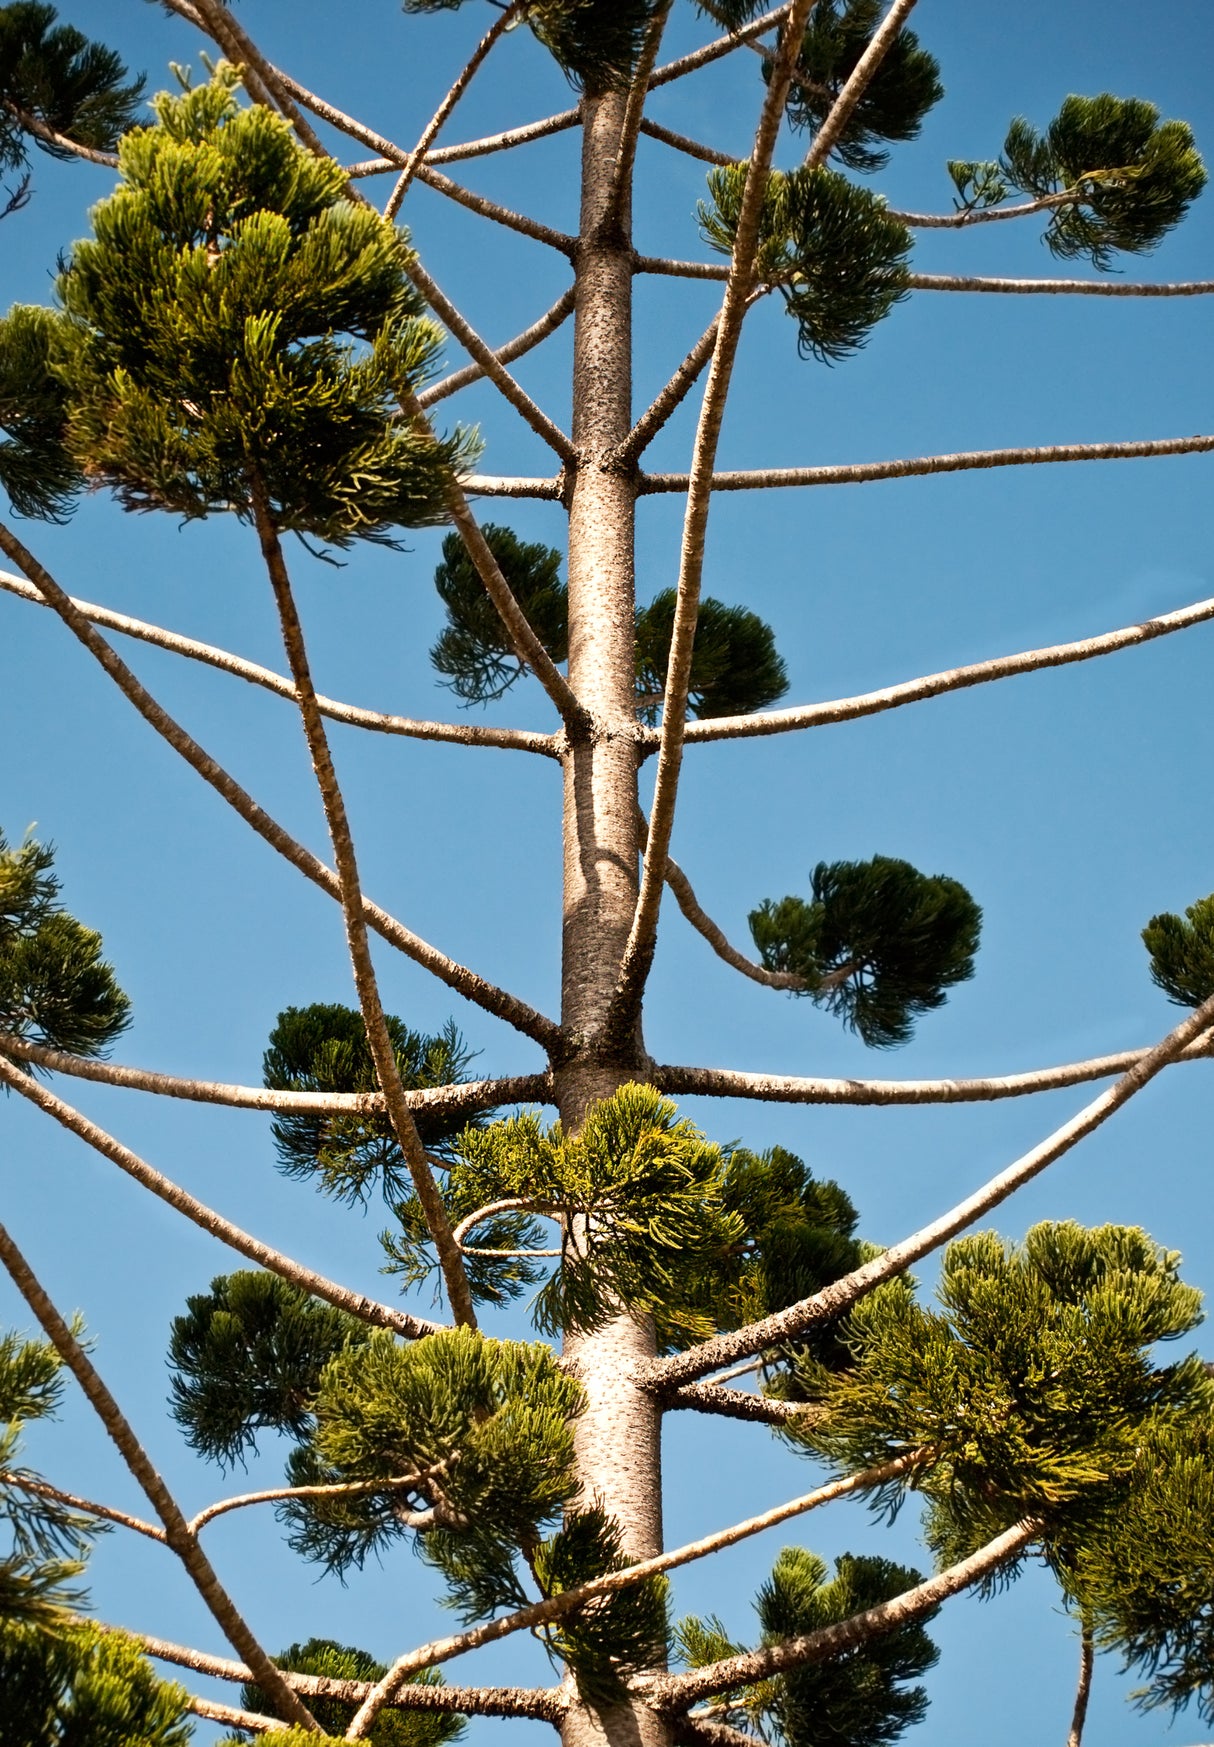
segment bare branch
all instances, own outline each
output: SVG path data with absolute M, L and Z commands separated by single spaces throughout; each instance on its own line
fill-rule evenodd
M 1041 1142 L 936 1220 L 805 1300 L 735 1331 L 727 1332 L 685 1352 L 654 1361 L 648 1371 L 648 1386 L 657 1390 L 695 1380 L 727 1364 L 803 1334 L 808 1328 L 835 1320 L 879 1285 L 898 1275 L 995 1208 L 1104 1123 L 1214 1025 L 1213 996 L 1190 1014 L 1109 1088 Z
M 505 368 L 499 358 L 450 301 L 414 255 L 408 267 L 409 276 L 431 307 L 487 377 L 543 441 L 568 465 L 577 461 L 576 451 L 570 439 L 537 405 Z
M 699 1382 L 672 1389 L 661 1397 L 663 1410 L 693 1410 L 711 1415 L 777 1426 L 816 1416 L 819 1411 L 814 1405 L 790 1402 L 745 1391 L 729 1389 L 715 1383 Z
M 251 494 L 253 514 L 278 613 L 285 651 L 297 694 L 301 720 L 330 835 L 340 886 L 340 900 L 355 986 L 370 1051 L 385 1102 L 387 1116 L 406 1163 L 434 1245 L 456 1324 L 474 1328 L 478 1325 L 462 1255 L 453 1240 L 447 1212 L 406 1096 L 381 1000 L 371 952 L 356 854 L 345 804 L 316 699 L 303 632 L 277 530 L 262 480 L 254 473 Z
M 1196 435 L 1170 439 L 1026 447 L 942 454 L 880 462 L 800 468 L 721 472 L 712 476 L 713 491 L 845 485 L 1010 466 L 1153 458 L 1208 452 L 1214 448 L 1214 435 Z M 644 493 L 689 491 L 689 475 L 653 474 L 642 477 L 639 490 Z
M 20 128 L 45 144 L 70 153 L 90 163 L 107 168 L 117 168 L 119 161 L 117 154 L 88 147 L 58 132 L 41 119 L 9 100 L 0 101 L 0 109 L 12 117 L 18 124 Z
M 624 114 L 621 121 L 610 189 L 606 201 L 604 222 L 617 217 L 630 194 L 639 134 L 643 124 L 646 98 L 673 0 L 659 0 L 650 18 L 643 45 L 629 84 Z
M 7 1486 L 60 1503 L 76 1511 L 129 1529 L 161 1544 L 166 1542 L 165 1531 L 131 1514 L 68 1492 L 31 1475 L 0 1471 L 0 1487 Z
M 1010 294 L 1073 294 L 1112 297 L 1188 297 L 1214 294 L 1214 281 L 1169 282 L 1157 283 L 1108 280 L 1038 279 L 962 276 L 912 273 L 907 277 L 911 289 L 934 291 Z
M 704 66 L 731 53 L 756 37 L 780 25 L 789 13 L 790 7 L 787 3 L 766 12 L 735 31 L 730 31 L 710 43 L 675 60 L 656 70 L 649 80 L 650 89 L 655 89 L 695 72 Z
M 216 1502 L 197 1513 L 188 1526 L 195 1535 L 208 1523 L 218 1517 L 232 1511 L 263 1503 L 303 1498 L 357 1496 L 398 1489 L 414 1490 L 453 1464 L 449 1459 L 417 1473 L 388 1479 L 268 1489 L 230 1497 Z
M 652 1069 L 652 1083 L 660 1090 L 675 1095 L 734 1097 L 765 1101 L 810 1104 L 884 1105 L 889 1106 L 985 1102 L 1052 1091 L 1123 1074 L 1147 1057 L 1150 1051 L 1144 1048 L 1022 1073 L 975 1079 L 959 1078 L 912 1080 L 847 1079 L 775 1076 L 734 1070 L 658 1065 Z M 1213 1040 L 1200 1039 L 1180 1053 L 1178 1062 L 1206 1061 L 1214 1051 Z
M 323 715 L 342 724 L 410 738 L 539 753 L 559 759 L 559 748 L 554 737 L 523 730 L 492 728 L 472 724 L 431 722 L 376 712 L 320 696 L 317 701 Z M 92 623 L 213 667 L 267 689 L 295 703 L 294 685 L 285 676 L 224 650 L 72 596 L 72 604 Z M 34 585 L 15 575 L 0 571 L 0 589 L 44 608 L 50 604 Z
M 493 352 L 499 363 L 506 364 L 532 350 L 559 328 L 573 310 L 576 299 L 576 286 L 571 286 L 536 323 Z M 419 405 L 426 409 L 484 377 L 486 371 L 474 363 L 457 370 L 417 395 Z
M 714 318 L 666 385 L 635 425 L 617 452 L 618 460 L 627 466 L 635 463 L 649 444 L 666 423 L 694 385 L 713 354 L 719 325 L 718 319 Z
M 340 886 L 336 873 L 291 837 L 157 702 L 44 568 L 5 525 L 0 522 L 0 549 L 16 564 L 154 730 L 264 839 L 299 871 L 332 896 L 340 897 Z M 373 902 L 364 900 L 367 924 L 389 942 L 465 997 L 509 1023 L 547 1048 L 561 1039 L 560 1026 L 424 942 Z
M 441 128 L 468 87 L 477 70 L 500 37 L 517 20 L 523 0 L 510 0 L 489 30 L 481 39 L 467 63 L 448 91 L 425 129 L 402 170 L 384 210 L 384 216 L 390 220 L 395 219 L 417 170 Z
M 1096 636 L 960 666 L 848 698 L 745 716 L 707 718 L 688 725 L 685 737 L 688 743 L 754 737 L 854 720 L 955 691 L 1025 673 L 1074 664 L 1148 642 L 1214 619 L 1214 596 L 1186 607 Z M 656 731 L 643 730 L 652 745 L 657 740 Z
M 1029 1520 L 1014 1525 L 970 1556 L 902 1594 L 839 1623 L 773 1645 L 740 1654 L 681 1675 L 660 1675 L 644 1682 L 648 1700 L 663 1710 L 682 1710 L 708 1696 L 821 1661 L 831 1660 L 877 1637 L 915 1621 L 1016 1557 L 1040 1534 L 1040 1523 Z
M 321 140 L 295 102 L 276 68 L 263 56 L 255 43 L 222 0 L 190 0 L 204 28 L 234 64 L 242 65 L 244 82 L 251 96 L 257 101 L 277 107 L 290 123 L 302 144 L 317 157 L 329 157 Z
M 793 0 L 785 19 L 762 106 L 741 203 L 727 283 L 715 334 L 712 357 L 697 427 L 681 545 L 675 609 L 663 702 L 663 716 L 650 829 L 650 851 L 646 857 L 638 896 L 605 1029 L 610 1034 L 628 1025 L 645 983 L 653 955 L 680 772 L 694 639 L 699 607 L 713 468 L 743 322 L 755 287 L 755 266 L 764 197 L 772 158 L 811 0 Z M 896 0 L 896 5 L 911 5 L 915 0 Z
M 718 150 L 645 118 L 641 121 L 639 132 L 698 160 L 718 165 L 734 165 L 739 161 L 732 155 Z
M 230 1248 L 306 1292 L 361 1320 L 394 1331 L 407 1338 L 418 1338 L 434 1332 L 439 1325 L 369 1299 L 339 1285 L 257 1240 L 179 1187 L 83 1115 L 0 1056 L 0 1083 L 27 1099 L 177 1211 Z
M 562 1618 L 602 1595 L 611 1594 L 735 1544 L 766 1529 L 841 1498 L 884 1485 L 922 1463 L 930 1453 L 919 1449 L 892 1461 L 826 1485 L 775 1508 L 683 1546 L 578 1585 L 524 1609 L 419 1648 L 398 1659 L 363 1704 L 350 1726 L 346 1739 L 362 1739 L 381 1708 L 411 1674 L 508 1635 Z
M 809 148 L 804 161 L 806 168 L 821 167 L 838 142 L 864 93 L 917 0 L 894 0 L 886 16 L 873 35 L 866 48 L 823 121 Z
M 228 1595 L 174 1499 L 75 1334 L 60 1315 L 7 1230 L 0 1225 L 0 1259 L 65 1366 L 71 1372 L 163 1524 L 166 1543 L 180 1559 L 205 1604 L 234 1648 L 245 1658 L 256 1681 L 296 1726 L 315 1731 L 317 1723 L 297 1693 L 285 1682 Z
M 190 1712 L 200 1717 L 260 1734 L 285 1732 L 292 1726 L 279 1720 L 226 1705 L 220 1702 L 187 1693 L 184 1707 Z
M 1067 1740 L 1067 1747 L 1081 1747 L 1090 1696 L 1094 1665 L 1094 1642 L 1092 1627 L 1085 1621 L 1081 1627 L 1079 1671 L 1071 1725 Z
M 749 959 L 729 942 L 723 932 L 702 909 L 684 871 L 668 855 L 666 866 L 666 880 L 684 916 L 707 941 L 722 960 L 752 980 L 768 987 L 798 992 L 807 990 L 805 979 L 793 973 L 770 971 Z
M 497 1200 L 480 1207 L 460 1221 L 453 1229 L 453 1238 L 461 1247 L 468 1235 L 481 1222 L 501 1212 L 525 1210 L 542 1216 L 559 1217 L 564 1210 L 556 1203 L 544 1202 L 523 1198 L 512 1197 Z
M 517 498 L 529 498 L 547 501 L 559 501 L 563 496 L 564 482 L 562 477 L 546 478 L 510 476 L 470 475 L 462 482 L 469 496 Z
M 914 213 L 891 209 L 889 215 L 911 228 L 940 229 L 964 229 L 976 224 L 1016 219 L 1076 202 L 1082 198 L 1081 190 L 1070 189 L 1015 205 L 996 208 L 966 209 L 948 214 L 934 214 Z
M 0 1032 L 0 1055 L 23 1061 L 51 1072 L 62 1072 L 81 1079 L 189 1101 L 266 1111 L 320 1114 L 343 1112 L 368 1115 L 381 1114 L 384 1108 L 382 1093 L 332 1093 L 282 1090 L 198 1080 L 73 1055 Z M 453 1083 L 447 1086 L 405 1091 L 405 1097 L 412 1110 L 470 1115 L 503 1104 L 552 1102 L 551 1075 L 543 1073 L 491 1080 Z

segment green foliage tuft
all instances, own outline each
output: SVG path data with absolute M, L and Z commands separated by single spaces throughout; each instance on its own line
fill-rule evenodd
M 971 978 L 981 929 L 981 911 L 962 885 L 947 876 L 924 876 L 905 861 L 879 855 L 866 862 L 819 863 L 811 876 L 812 902 L 791 895 L 779 901 L 765 900 L 749 917 L 752 936 L 765 968 L 802 977 L 805 994 L 841 1019 L 871 1047 L 894 1047 L 909 1040 L 916 1017 L 944 1005 L 946 989 Z
M 448 623 L 431 651 L 432 664 L 464 702 L 481 703 L 498 699 L 525 671 L 458 533 L 443 540 L 441 561 L 435 572 L 435 586 L 447 610 Z M 563 662 L 568 656 L 568 604 L 566 587 L 559 577 L 561 553 L 542 544 L 523 542 L 507 527 L 486 522 L 481 530 L 505 579 L 537 637 L 555 662 Z
M 412 1181 L 387 1116 L 340 1114 L 325 1115 L 277 1115 L 271 1127 L 280 1167 L 287 1176 L 316 1180 L 323 1191 L 347 1203 L 363 1202 L 377 1186 L 390 1202 L 408 1193 Z M 379 1091 L 379 1084 L 360 1012 L 339 1004 L 314 1004 L 304 1008 L 289 1008 L 279 1013 L 263 1058 L 264 1085 L 277 1090 L 359 1093 Z M 435 1037 L 413 1032 L 395 1015 L 385 1017 L 402 1083 L 409 1090 L 442 1086 L 462 1081 L 473 1055 L 451 1021 Z M 454 1136 L 466 1122 L 418 1109 L 414 1117 L 425 1147 L 445 1157 Z
M 22 1435 L 28 1423 L 55 1415 L 61 1395 L 61 1359 L 50 1344 L 7 1332 L 0 1336 L 0 1473 L 6 1478 L 0 1485 L 0 1530 L 5 1534 L 6 1550 L 0 1557 L 0 1619 L 50 1620 L 80 1598 L 63 1587 L 83 1569 L 82 1562 L 92 1539 L 105 1528 L 94 1518 L 83 1516 L 57 1500 L 26 1490 L 20 1482 L 40 1478 L 21 1464 Z
M 624 1695 L 625 1675 L 664 1664 L 670 1646 L 666 1579 L 659 1577 L 595 1598 L 543 1632 L 549 1650 L 572 1671 L 581 1695 L 592 1703 L 609 1703 Z M 599 1508 L 569 1513 L 560 1532 L 537 1547 L 532 1560 L 535 1576 L 546 1598 L 556 1595 L 632 1563 L 623 1551 L 618 1526 Z
M 691 715 L 698 718 L 749 713 L 766 708 L 784 695 L 788 687 L 787 669 L 777 650 L 772 629 L 754 613 L 742 606 L 728 607 L 708 596 L 700 602 L 693 648 L 688 702 Z M 651 724 L 658 716 L 665 687 L 678 591 L 672 588 L 662 591 L 636 613 L 638 715 Z
M 53 1633 L 5 1621 L 0 1626 L 0 1709 L 5 1747 L 186 1747 L 192 1733 L 184 1689 L 159 1679 L 134 1643 L 116 1633 L 78 1626 Z
M 547 47 L 572 83 L 592 97 L 626 85 L 639 55 L 649 23 L 661 7 L 662 0 L 533 0 L 524 8 L 524 16 L 538 40 Z M 405 13 L 421 13 L 457 9 L 463 0 L 404 0 Z
M 135 117 L 143 89 L 142 78 L 126 84 L 127 70 L 116 54 L 69 25 L 57 25 L 55 7 L 32 0 L 0 6 L 0 170 L 19 168 L 26 162 L 29 138 L 54 157 L 70 158 L 70 151 L 29 133 L 30 119 L 92 150 L 113 151 Z
M 909 230 L 887 212 L 884 200 L 827 168 L 803 168 L 788 173 L 772 172 L 766 184 L 756 268 L 759 279 L 778 289 L 799 328 L 799 350 L 826 362 L 837 362 L 863 346 L 871 331 L 907 293 L 907 258 L 912 244 Z M 722 253 L 732 253 L 748 165 L 715 168 L 707 176 L 711 200 L 698 206 L 704 240 Z
M 335 1679 L 376 1682 L 387 1670 L 367 1652 L 326 1639 L 313 1638 L 302 1644 L 293 1644 L 274 1659 L 276 1666 L 286 1671 Z M 436 1711 L 405 1711 L 388 1708 L 380 1712 L 367 1737 L 373 1747 L 439 1747 L 460 1737 L 466 1721 L 459 1714 Z M 326 1735 L 343 1738 L 358 1706 L 332 1697 L 307 1698 L 308 1707 Z M 278 1716 L 274 1703 L 256 1684 L 246 1684 L 241 1691 L 241 1708 L 261 1715 Z M 442 1686 L 443 1678 L 439 1670 L 426 1670 L 411 1677 L 411 1684 Z
M 0 831 L 0 1031 L 75 1054 L 92 1057 L 101 1055 L 129 1023 L 130 1001 L 117 985 L 112 967 L 103 959 L 101 936 L 78 922 L 57 903 L 59 884 L 52 871 L 53 849 L 28 840 L 18 849 L 11 849 Z
M 1035 198 L 1073 189 L 1076 199 L 1058 207 L 1051 216 L 1044 238 L 1053 255 L 1064 259 L 1087 258 L 1098 268 L 1107 268 L 1118 251 L 1137 254 L 1150 252 L 1182 219 L 1208 178 L 1188 124 L 1177 121 L 1160 122 L 1157 107 L 1139 99 L 1119 99 L 1107 93 L 1091 98 L 1070 95 L 1042 136 L 1022 116 L 1012 122 L 998 168 L 1012 186 Z
M 253 480 L 263 483 L 277 526 L 343 545 L 445 520 L 445 483 L 473 454 L 468 439 L 419 437 L 397 414 L 400 394 L 423 380 L 439 343 L 438 329 L 422 317 L 407 275 L 408 241 L 370 209 L 345 199 L 341 167 L 312 157 L 296 144 L 287 123 L 260 106 L 242 110 L 235 101 L 235 72 L 222 64 L 211 84 L 156 100 L 157 125 L 133 130 L 122 141 L 120 188 L 92 210 L 93 237 L 77 245 L 58 285 L 64 313 L 59 336 L 59 366 L 71 392 L 67 444 L 90 481 L 111 487 L 127 509 L 166 509 L 189 519 L 228 509 L 247 520 Z
M 1187 907 L 1184 919 L 1172 913 L 1163 913 L 1153 916 L 1141 935 L 1149 954 L 1152 979 L 1175 1004 L 1192 1008 L 1199 1006 L 1214 993 L 1214 894 Z
M 895 38 L 857 104 L 831 154 L 853 171 L 872 172 L 885 167 L 890 155 L 877 142 L 905 142 L 917 138 L 924 116 L 944 95 L 935 58 L 922 48 L 915 32 L 903 29 Z M 794 128 L 817 128 L 821 125 L 866 49 L 883 15 L 881 0 L 818 0 L 811 11 L 798 62 L 797 80 L 790 89 L 787 113 Z
M 48 309 L 17 305 L 0 322 L 0 432 L 0 484 L 17 515 L 56 521 L 65 519 L 83 482 L 80 471 L 63 443 L 68 404 L 65 387 L 51 366 L 57 319 Z
M 257 1430 L 268 1429 L 302 1437 L 310 1431 L 312 1408 L 323 1369 L 336 1355 L 366 1343 L 370 1336 L 365 1325 L 268 1272 L 247 1270 L 213 1279 L 208 1293 L 187 1298 L 187 1314 L 173 1319 L 169 1350 L 172 1413 L 193 1449 L 229 1467 L 255 1447 Z

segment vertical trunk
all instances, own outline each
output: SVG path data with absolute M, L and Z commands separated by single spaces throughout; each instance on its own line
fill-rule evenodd
M 571 686 L 589 713 L 592 729 L 571 746 L 565 762 L 562 1015 L 579 1046 L 557 1074 L 558 1104 L 565 1125 L 576 1126 L 589 1103 L 608 1095 L 638 1072 L 642 1049 L 605 1049 L 599 1037 L 632 917 L 638 887 L 634 683 L 634 570 L 635 470 L 615 468 L 608 459 L 630 430 L 632 280 L 629 199 L 610 210 L 611 185 L 625 98 L 615 93 L 584 101 L 583 179 L 574 352 L 574 442 L 580 455 L 571 486 L 568 561 Z M 599 1502 L 619 1522 L 628 1554 L 642 1558 L 661 1549 L 660 1415 L 649 1397 L 632 1382 L 633 1371 L 653 1355 L 652 1330 L 623 1315 L 595 1334 L 568 1339 L 565 1353 L 575 1363 L 589 1402 L 575 1433 L 584 1499 Z M 665 1747 L 668 1732 L 658 1718 L 639 1705 L 596 1711 L 575 1703 L 563 1725 L 564 1747 Z

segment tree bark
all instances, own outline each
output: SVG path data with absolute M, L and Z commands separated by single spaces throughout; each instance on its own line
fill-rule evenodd
M 622 92 L 583 100 L 582 196 L 575 313 L 573 442 L 577 453 L 568 484 L 569 680 L 589 719 L 585 732 L 572 732 L 565 760 L 562 1019 L 573 1044 L 554 1076 L 557 1102 L 564 1125 L 576 1129 L 588 1105 L 645 1073 L 640 1031 L 609 1043 L 601 1035 L 635 908 L 638 886 L 634 553 L 636 470 L 615 457 L 631 428 L 631 344 L 632 266 L 629 192 L 612 203 L 614 171 L 627 94 Z M 564 1349 L 587 1393 L 587 1406 L 575 1431 L 583 1501 L 600 1503 L 620 1525 L 625 1551 L 634 1559 L 661 1551 L 660 1407 L 639 1381 L 655 1353 L 652 1328 L 622 1315 L 594 1334 L 567 1338 Z M 575 1700 L 562 1727 L 564 1747 L 668 1747 L 669 1727 L 638 1699 L 600 1711 Z

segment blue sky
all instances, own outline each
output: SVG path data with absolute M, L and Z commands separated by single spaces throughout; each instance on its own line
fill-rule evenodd
M 673 848 L 706 906 L 740 945 L 757 901 L 802 891 L 816 861 L 888 853 L 963 880 L 985 909 L 977 975 L 894 1056 L 873 1056 L 824 1014 L 736 977 L 667 904 L 647 1012 L 646 1040 L 657 1059 L 784 1072 L 918 1077 L 1009 1072 L 1152 1042 L 1177 1016 L 1150 983 L 1138 931 L 1156 910 L 1181 908 L 1214 888 L 1209 670 L 1214 630 L 1206 627 L 1089 665 L 1005 682 L 838 728 L 689 751 Z M 717 500 L 710 525 L 706 591 L 753 607 L 774 626 L 797 702 L 840 696 L 957 663 L 1113 628 L 1211 595 L 1207 456 L 1041 468 Z M 0 825 L 55 841 L 68 904 L 102 934 L 136 1011 L 118 1058 L 197 1077 L 256 1082 L 266 1032 L 284 1005 L 352 998 L 338 913 L 249 833 L 146 727 L 49 614 L 0 594 Z M 772 299 L 749 323 L 723 438 L 722 466 L 799 465 L 1009 445 L 1182 435 L 1210 428 L 1212 369 L 1206 301 L 922 295 L 897 308 L 858 357 L 833 369 L 797 359 L 794 328 Z M 558 1003 L 560 778 L 547 760 L 334 731 L 368 889 L 418 932 L 550 1013 Z M 913 25 L 941 62 L 947 97 L 874 183 L 898 207 L 947 210 L 945 159 L 994 156 L 1015 113 L 1044 125 L 1069 91 L 1148 97 L 1214 152 L 1213 23 L 1197 0 L 1144 9 L 1094 0 L 979 7 L 921 0 Z M 168 1321 L 232 1259 L 36 1114 L 9 1100 L 2 1113 L 5 1219 L 62 1306 L 84 1310 L 102 1369 L 188 1509 L 246 1482 L 209 1473 L 184 1450 L 164 1411 Z M 893 1241 L 977 1185 L 1085 1103 L 1084 1089 L 982 1107 L 861 1111 L 687 1101 L 710 1136 L 788 1146 L 849 1188 L 872 1240 Z M 66 527 L 29 530 L 30 543 L 71 592 L 281 666 L 268 588 L 246 529 L 126 515 L 98 497 Z M 382 1294 L 376 1218 L 338 1209 L 275 1174 L 265 1119 L 64 1082 L 58 1090 L 216 1208 L 337 1279 Z M 1042 1217 L 1137 1223 L 1184 1254 L 1187 1278 L 1214 1287 L 1208 1200 L 1210 1089 L 1205 1065 L 1173 1069 L 1090 1142 L 1001 1209 L 997 1228 L 1014 1237 Z M 485 7 L 406 20 L 394 0 L 250 0 L 240 15 L 282 66 L 404 144 L 412 142 L 490 15 Z M 954 1602 L 934 1629 L 943 1651 L 921 1737 L 937 1747 L 1065 1736 L 1077 1648 L 1049 1581 L 1033 1575 L 990 1603 Z M 417 716 L 457 714 L 427 660 L 441 620 L 431 581 L 438 536 L 416 535 L 403 553 L 355 553 L 344 570 L 294 561 L 319 685 L 349 700 Z M 361 1644 L 386 1658 L 443 1628 L 425 1567 L 403 1553 L 344 1588 L 297 1566 L 271 1522 L 246 1511 L 211 1531 L 219 1568 L 271 1648 L 317 1633 Z M 122 648 L 160 699 L 293 831 L 322 850 L 323 826 L 297 721 L 282 701 L 148 648 Z M 429 270 L 494 343 L 525 327 L 567 283 L 560 256 L 479 223 L 418 186 L 406 213 Z M 667 1535 L 671 1545 L 807 1489 L 811 1472 L 760 1428 L 669 1417 Z M 739 1637 L 752 1630 L 748 1601 L 784 1541 L 916 1557 L 911 1513 L 889 1534 L 847 1505 L 687 1571 L 675 1587 L 680 1610 L 717 1611 Z M 110 173 L 36 158 L 32 206 L 0 227 L 5 301 L 45 301 L 58 252 L 81 233 Z M 113 1534 L 94 1560 L 94 1600 L 106 1618 L 222 1652 L 217 1632 L 166 1554 Z M 561 75 L 521 30 L 468 95 L 444 139 L 475 136 L 567 106 Z M 728 150 L 745 151 L 761 90 L 756 57 L 745 53 L 662 94 L 655 116 Z M 386 951 L 380 956 L 386 1005 L 423 1029 L 455 1016 L 490 1074 L 538 1067 L 536 1050 Z M 467 184 L 562 227 L 574 224 L 573 134 L 459 168 Z M 636 203 L 639 248 L 695 257 L 702 167 L 643 141 Z M 638 284 L 638 410 L 705 325 L 717 292 L 664 279 Z M 198 63 L 198 38 L 143 0 L 92 0 L 63 14 L 114 45 L 159 88 L 170 60 Z M 919 236 L 914 263 L 921 271 L 1058 275 L 1033 221 Z M 130 1482 L 77 1401 L 32 1453 L 61 1483 L 139 1509 Z M 1112 1747 L 1201 1740 L 1198 1719 L 1136 1714 L 1110 1659 L 1099 1664 L 1088 1739 Z M 483 430 L 486 472 L 549 472 L 549 456 L 493 391 L 475 388 L 444 409 Z M 1214 195 L 1152 257 L 1119 263 L 1134 280 L 1214 278 Z M 681 503 L 666 497 L 642 504 L 638 583 L 650 595 L 674 581 Z M 516 370 L 551 416 L 568 419 L 568 331 Z M 451 1678 L 544 1680 L 539 1654 L 514 1640 Z M 552 713 L 537 686 L 520 685 L 484 719 L 548 728 Z M 565 538 L 553 505 L 485 506 L 530 538 Z M 652 466 L 685 469 L 694 425 L 688 407 L 654 445 Z M 685 0 L 670 31 L 673 50 L 710 34 Z M 275 1483 L 282 1453 L 269 1447 L 249 1482 Z M 14 1294 L 0 1289 L 0 1318 L 25 1322 Z

